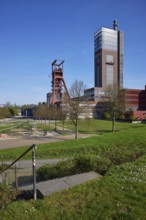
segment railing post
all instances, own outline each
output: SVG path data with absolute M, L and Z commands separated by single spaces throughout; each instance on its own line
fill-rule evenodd
M 5 183 L 7 186 L 9 181 L 8 180 L 8 174 L 9 173 L 5 172 Z
M 35 153 L 36 147 L 35 143 L 32 148 L 32 162 L 33 176 L 33 192 L 34 200 L 37 200 L 36 185 L 36 153 L 35 155 L 36 151 Z
M 15 163 L 15 187 L 17 191 L 18 189 L 18 183 L 17 170 L 17 165 Z
M 0 173 L 0 185 L 3 183 L 2 176 Z

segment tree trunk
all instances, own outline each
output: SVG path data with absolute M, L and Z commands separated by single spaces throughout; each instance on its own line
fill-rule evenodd
M 115 132 L 115 113 L 113 113 L 112 126 L 112 132 Z
M 75 126 L 75 139 L 78 139 L 78 123 L 76 121 Z
M 62 121 L 63 127 L 63 134 L 64 132 L 64 120 Z
M 50 118 L 49 120 L 49 132 L 50 130 Z
M 57 129 L 57 120 L 55 118 L 55 132 Z

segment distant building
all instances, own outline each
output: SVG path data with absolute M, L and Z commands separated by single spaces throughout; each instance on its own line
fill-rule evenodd
M 30 106 L 26 108 L 21 110 L 21 115 L 25 117 L 32 117 L 33 115 L 34 109 L 35 111 L 36 107 L 37 106 L 34 105 Z
M 85 94 L 89 99 L 90 100 L 97 102 L 97 104 L 104 100 L 104 93 L 105 89 L 109 86 L 115 86 L 118 88 L 123 88 L 123 65 L 124 47 L 123 43 L 124 39 L 124 35 L 123 32 L 118 30 L 118 25 L 116 20 L 114 20 L 113 25 L 113 29 L 104 27 L 99 28 L 94 34 L 94 87 L 89 89 L 85 90 Z
M 125 103 L 126 111 L 131 111 L 136 112 L 134 113 L 135 117 L 141 117 L 143 119 L 145 118 L 146 120 L 146 85 L 144 90 L 136 89 L 124 89 L 125 93 Z
M 47 105 L 49 106 L 51 102 L 52 92 L 48 92 L 50 93 L 47 93 L 46 98 Z
M 116 20 L 114 20 L 113 27 L 113 29 L 109 28 L 102 27 L 97 30 L 94 34 L 94 86 L 97 87 L 101 88 L 105 88 L 108 86 L 118 85 L 121 89 L 123 86 L 123 61 L 124 49 L 123 42 L 124 38 L 123 36 L 123 32 L 118 30 L 118 25 Z

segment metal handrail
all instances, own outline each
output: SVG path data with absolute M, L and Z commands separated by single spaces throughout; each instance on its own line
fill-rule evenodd
M 19 160 L 27 153 L 33 148 L 35 148 L 35 144 L 34 144 L 29 148 L 21 155 L 7 167 L 3 170 L 0 172 L 0 174 L 1 174 L 7 170 L 12 166 Z
M 21 155 L 7 167 L 3 170 L 0 172 L 0 175 L 10 168 L 11 167 L 19 160 L 27 153 L 32 149 L 32 162 L 33 176 L 33 188 L 34 200 L 37 200 L 37 196 L 36 183 L 36 168 L 35 153 L 36 145 L 34 144 L 30 147 Z

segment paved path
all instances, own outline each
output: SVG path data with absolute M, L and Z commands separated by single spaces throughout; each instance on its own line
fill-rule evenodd
M 38 168 L 44 165 L 44 164 L 48 164 L 51 165 L 55 164 L 60 161 L 64 160 L 68 160 L 66 158 L 64 159 L 57 158 L 53 159 L 42 159 L 40 160 L 36 159 L 36 168 Z M 32 170 L 32 160 L 21 160 L 17 162 L 16 163 L 17 167 L 21 169 Z M 4 161 L 4 163 L 9 164 L 13 163 L 11 162 L 13 161 Z

